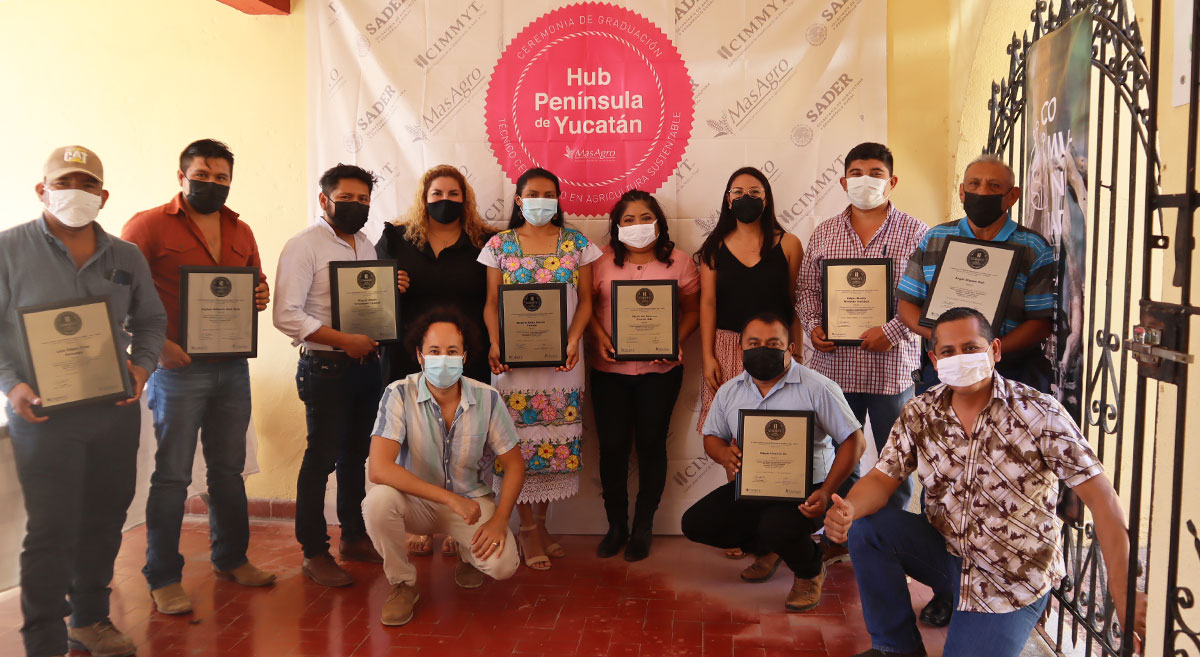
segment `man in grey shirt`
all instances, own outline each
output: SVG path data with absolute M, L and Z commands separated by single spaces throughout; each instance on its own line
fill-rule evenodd
M 163 346 L 166 316 L 146 262 L 136 246 L 108 235 L 94 220 L 109 195 L 103 188 L 103 167 L 96 154 L 78 145 L 56 149 L 45 163 L 42 181 L 34 188 L 45 206 L 41 217 L 0 233 L 0 389 L 8 398 L 7 412 L 18 477 L 23 491 L 28 521 L 21 559 L 23 625 L 21 629 L 27 657 L 65 655 L 69 645 L 98 657 L 132 655 L 136 646 L 109 621 L 109 588 L 126 512 L 133 498 L 140 425 L 139 396 Z M 40 414 L 41 401 L 21 337 L 19 309 L 100 297 L 107 298 L 112 318 L 124 326 L 115 333 L 132 385 L 133 396 L 116 402 L 94 402 L 62 409 L 47 416 Z M 69 630 L 62 620 L 70 614 Z

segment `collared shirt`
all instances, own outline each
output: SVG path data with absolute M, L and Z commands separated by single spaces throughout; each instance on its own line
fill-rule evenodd
M 991 400 L 976 420 L 972 437 L 968 437 L 952 406 L 952 389 L 940 384 L 905 404 L 875 467 L 886 475 L 903 480 L 916 470 L 924 486 L 925 512 L 931 524 L 945 537 L 948 552 L 962 558 L 959 611 L 1005 613 L 1030 605 L 1056 586 L 1065 574 L 1060 544 L 1061 523 L 1056 514 L 1060 480 L 1072 488 L 1103 472 L 1103 468 L 1073 420 L 1053 397 L 994 373 Z
M 132 347 L 130 361 L 153 373 L 163 344 L 167 316 L 155 290 L 148 265 L 136 246 L 111 236 L 95 222 L 96 250 L 83 267 L 77 268 L 68 248 L 49 231 L 43 217 L 0 232 L 0 389 L 5 395 L 20 382 L 33 384 L 32 375 L 25 358 L 17 308 L 51 304 L 91 297 L 108 297 L 113 319 L 124 326 L 125 331 L 117 330 L 118 347 L 124 352 Z
M 796 291 L 796 311 L 808 333 L 822 324 L 822 262 L 826 259 L 865 258 L 889 258 L 893 260 L 893 286 L 900 283 L 910 256 L 917 248 L 928 229 L 925 223 L 889 205 L 885 220 L 865 246 L 851 224 L 851 210 L 849 206 L 840 214 L 821 223 L 809 239 Z M 857 347 L 839 346 L 832 352 L 813 351 L 811 367 L 839 384 L 845 393 L 899 394 L 912 385 L 911 372 L 920 366 L 920 339 L 912 334 L 896 315 L 881 328 L 895 348 L 885 352 L 870 352 Z
M 219 260 L 215 260 L 208 248 L 207 241 L 200 229 L 187 213 L 182 194 L 177 194 L 171 201 L 161 206 L 135 214 L 123 227 L 121 238 L 138 246 L 149 264 L 156 288 L 167 313 L 166 338 L 177 343 L 180 317 L 179 285 L 181 266 L 213 266 L 252 267 L 261 268 L 261 261 L 254 236 L 249 226 L 238 219 L 238 214 L 224 206 L 220 210 L 220 225 L 221 247 Z
M 1008 218 L 1002 229 L 991 241 L 1008 243 L 1018 246 L 1018 265 L 1017 274 L 1000 326 L 996 327 L 997 335 L 1005 335 L 1028 319 L 1053 319 L 1055 303 L 1054 299 L 1055 253 L 1042 236 Z M 924 304 L 939 263 L 945 251 L 947 238 L 953 236 L 977 239 L 966 217 L 930 228 L 910 258 L 904 275 L 897 288 L 897 294 L 900 298 L 920 306 Z
M 329 265 L 330 261 L 372 260 L 377 259 L 375 248 L 361 230 L 353 235 L 353 248 L 339 237 L 323 218 L 287 241 L 280 254 L 277 271 L 273 319 L 275 327 L 292 339 L 293 346 L 302 345 L 307 350 L 334 350 L 330 346 L 304 340 L 323 326 L 332 326 Z
M 837 385 L 831 380 L 806 366 L 793 362 L 787 373 L 763 396 L 749 373 L 744 372 L 724 383 L 716 392 L 702 432 L 729 442 L 735 438 L 739 427 L 739 410 L 786 410 L 813 411 L 815 420 L 813 450 L 813 483 L 824 482 L 835 457 L 834 443 L 838 445 L 861 427 Z
M 389 385 L 383 393 L 373 434 L 400 443 L 401 448 L 396 462 L 424 481 L 440 486 L 465 497 L 474 498 L 492 494 L 492 489 L 483 479 L 485 447 L 498 456 L 510 451 L 519 443 L 516 429 L 499 392 L 490 386 L 466 377 L 461 378 L 461 398 L 450 427 L 446 428 L 441 408 L 428 389 L 423 373 L 414 373 Z
M 617 280 L 676 280 L 680 298 L 699 292 L 699 273 L 695 264 L 689 256 L 677 248 L 671 253 L 670 264 L 660 261 L 656 258 L 645 264 L 633 264 L 626 258 L 623 267 L 617 267 L 611 247 L 605 247 L 602 256 L 593 264 L 593 313 L 604 330 L 611 336 L 612 332 L 612 281 Z M 589 339 L 591 356 L 588 362 L 592 367 L 604 372 L 627 375 L 636 375 L 648 373 L 664 373 L 679 366 L 679 362 L 663 364 L 655 364 L 649 361 L 623 361 L 615 363 L 606 362 L 600 355 L 598 345 Z

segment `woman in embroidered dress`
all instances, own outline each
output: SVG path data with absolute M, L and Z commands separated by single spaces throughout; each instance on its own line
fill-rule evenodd
M 563 226 L 563 213 L 558 204 L 560 189 L 558 178 L 543 168 L 528 169 L 518 180 L 509 229 L 492 237 L 480 252 L 479 261 L 488 267 L 488 294 L 484 317 L 491 340 L 489 360 L 493 374 L 492 383 L 503 396 L 517 429 L 527 474 L 517 507 L 521 522 L 520 540 L 527 567 L 537 570 L 550 569 L 548 556 L 563 557 L 563 548 L 546 532 L 545 519 L 549 502 L 573 496 L 579 489 L 582 427 L 581 413 L 585 371 L 581 359 L 580 341 L 592 313 L 592 262 L 601 257 L 601 250 L 578 231 Z M 499 285 L 540 283 L 567 283 L 568 336 L 566 365 L 558 367 L 511 368 L 500 360 L 499 309 Z M 498 492 L 503 472 L 497 468 L 494 486 Z

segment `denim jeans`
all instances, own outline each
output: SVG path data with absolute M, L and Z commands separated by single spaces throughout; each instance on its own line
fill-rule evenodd
M 861 598 L 864 618 L 875 649 L 891 652 L 907 652 L 915 650 L 921 641 L 906 581 L 906 574 L 936 590 L 953 590 L 955 606 L 958 602 L 961 560 L 947 552 L 944 538 L 922 515 L 907 513 L 891 507 L 886 507 L 872 515 L 855 520 L 850 530 L 849 547 Z M 1049 600 L 1048 593 L 1034 603 L 1009 613 L 991 613 L 954 611 L 943 651 L 944 657 L 960 657 L 981 654 L 979 646 L 985 646 L 988 657 L 1018 657 Z
M 337 510 L 343 542 L 367 538 L 361 507 L 365 494 L 365 466 L 382 391 L 381 367 L 378 358 L 363 362 L 352 359 L 333 359 L 304 355 L 299 360 L 296 381 L 299 395 L 306 407 L 307 443 L 297 481 L 296 535 L 306 557 L 314 557 L 329 552 L 329 542 L 324 511 L 325 490 L 329 475 L 336 470 L 337 482 Z
M 19 482 L 23 491 L 27 522 L 20 560 L 21 607 L 24 619 L 21 631 L 28 657 L 43 657 L 67 653 L 67 630 L 62 618 L 69 615 L 72 627 L 88 626 L 109 617 L 109 589 L 127 510 L 134 496 L 141 410 L 137 404 L 119 407 L 107 402 L 59 411 L 43 423 L 30 424 L 8 409 L 8 420 Z
M 207 468 L 206 479 L 209 498 L 209 523 L 212 565 L 225 572 L 245 564 L 249 538 L 247 502 L 243 478 L 246 450 L 246 436 L 251 414 L 251 393 L 247 361 L 243 358 L 214 361 L 197 360 L 179 369 L 157 368 L 147 384 L 147 401 L 153 417 L 157 448 L 146 509 L 147 540 L 146 563 L 143 572 L 152 591 L 180 581 L 185 558 L 178 552 L 180 531 L 199 436 Z
M 878 455 L 882 452 L 892 428 L 900 414 L 904 404 L 913 397 L 913 387 L 895 395 L 887 395 L 863 393 L 845 393 L 844 397 L 859 422 L 865 425 L 869 413 L 873 436 Z M 903 482 L 888 501 L 888 506 L 903 510 L 907 508 L 913 492 L 913 482 L 911 476 Z

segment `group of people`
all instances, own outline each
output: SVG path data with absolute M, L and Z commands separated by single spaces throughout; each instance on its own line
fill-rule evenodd
M 545 526 L 548 505 L 579 492 L 586 383 L 590 383 L 607 531 L 595 554 L 639 561 L 651 553 L 654 519 L 666 482 L 668 429 L 685 373 L 681 360 L 618 361 L 612 339 L 612 281 L 671 280 L 678 284 L 679 341 L 700 329 L 702 448 L 731 480 L 696 502 L 681 518 L 685 537 L 754 560 L 741 577 L 765 582 L 784 562 L 794 577 L 784 607 L 798 613 L 818 606 L 828 566 L 852 560 L 873 645 L 864 655 L 924 655 L 905 576 L 930 585 L 935 595 L 920 618 L 950 628 L 944 655 L 1017 655 L 1063 574 L 1056 503 L 1062 481 L 1091 509 L 1118 611 L 1124 612 L 1128 540 L 1120 505 L 1099 461 L 1068 414 L 1048 392 L 1049 365 L 1041 354 L 1053 320 L 1054 253 L 1043 238 L 1007 216 L 1020 194 L 1011 169 L 991 155 L 967 166 L 959 192 L 967 217 L 931 228 L 890 203 L 898 178 L 887 146 L 867 142 L 849 150 L 841 183 L 850 201 L 844 211 L 820 224 L 805 246 L 778 223 L 769 179 L 754 167 L 735 170 L 721 194 L 719 220 L 694 257 L 675 247 L 663 209 L 650 193 L 630 189 L 611 209 L 606 247 L 565 225 L 558 178 L 546 169 L 529 169 L 517 181 L 508 228 L 499 232 L 482 221 L 468 180 L 452 166 L 433 167 L 420 178 L 411 207 L 372 243 L 364 233 L 376 177 L 358 166 L 338 164 L 319 179 L 321 218 L 288 241 L 279 256 L 273 303 L 265 274 L 255 288 L 256 304 L 299 349 L 296 383 L 308 427 L 297 483 L 295 526 L 306 576 L 321 586 L 349 586 L 354 580 L 333 556 L 323 510 L 328 476 L 336 472 L 340 559 L 380 563 L 392 589 L 380 613 L 383 625 L 405 625 L 414 615 L 419 596 L 412 556 L 430 552 L 434 534 L 445 534 L 444 550 L 459 557 L 453 581 L 467 589 L 512 576 L 520 565 L 543 572 L 566 553 Z M 100 158 L 82 146 L 53 151 L 35 188 L 45 207 L 41 217 L 0 233 L 0 376 L 29 523 L 21 557 L 23 637 L 29 657 L 65 654 L 69 644 L 100 657 L 132 654 L 136 646 L 108 620 L 108 587 L 134 482 L 143 385 L 154 420 L 157 451 L 147 508 L 146 580 L 158 611 L 178 615 L 192 610 L 181 581 L 180 528 L 198 439 L 206 461 L 213 575 L 247 587 L 268 586 L 276 579 L 246 560 L 250 532 L 243 472 L 251 402 L 247 360 L 189 355 L 179 343 L 181 266 L 262 267 L 253 232 L 226 204 L 235 158 L 226 145 L 206 138 L 186 146 L 178 162 L 179 193 L 166 204 L 134 215 L 116 240 L 93 221 L 108 197 Z M 42 415 L 18 325 L 18 309 L 89 297 L 107 297 L 134 390 L 130 398 Z M 811 490 L 800 503 L 739 499 L 738 412 L 745 410 L 811 411 L 815 425 Z M 1015 245 L 1019 261 L 1015 287 L 997 327 L 975 309 L 943 312 L 932 329 L 918 322 L 948 237 L 957 235 Z M 890 258 L 896 278 L 894 319 L 863 332 L 859 347 L 835 345 L 822 325 L 822 261 L 845 258 Z M 566 283 L 566 361 L 561 367 L 511 367 L 501 358 L 499 300 L 501 285 Z M 404 320 L 402 342 L 388 343 L 333 328 L 330 261 L 395 260 Z M 879 462 L 859 478 L 868 416 Z M 630 519 L 629 462 L 632 451 L 638 460 L 637 491 Z M 922 513 L 909 513 L 914 471 L 922 482 Z M 811 362 L 802 365 L 805 340 L 813 347 Z

